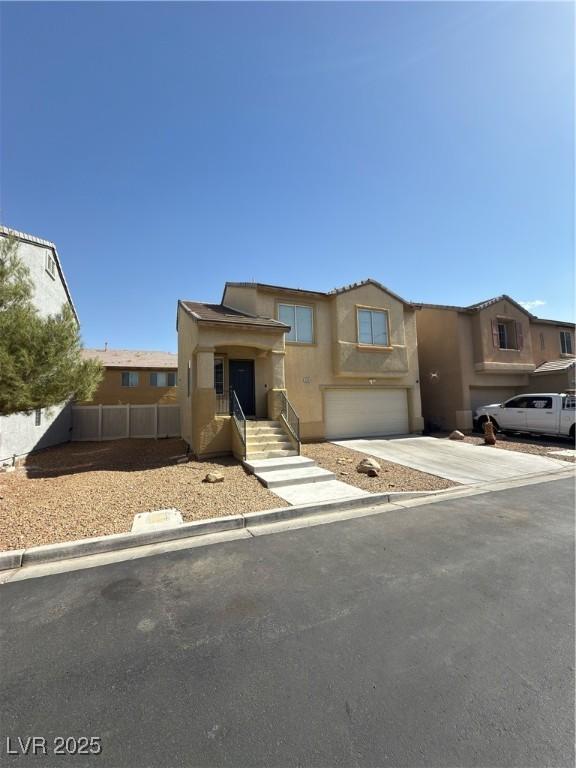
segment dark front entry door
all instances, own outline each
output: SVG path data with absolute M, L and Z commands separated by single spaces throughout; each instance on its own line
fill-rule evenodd
M 254 360 L 229 360 L 229 385 L 231 390 L 235 391 L 245 416 L 255 416 L 255 393 Z

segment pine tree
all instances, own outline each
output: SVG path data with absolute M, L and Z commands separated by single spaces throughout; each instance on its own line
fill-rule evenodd
M 56 405 L 72 398 L 90 400 L 102 378 L 102 366 L 98 361 L 81 359 L 82 346 L 77 321 L 69 305 L 65 304 L 59 314 L 47 317 L 41 317 L 32 300 L 33 289 L 28 270 L 18 256 L 18 241 L 14 236 L 0 237 L 0 416 Z

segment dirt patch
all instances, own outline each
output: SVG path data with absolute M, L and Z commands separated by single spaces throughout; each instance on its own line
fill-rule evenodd
M 226 458 L 178 463 L 185 458 L 186 444 L 179 439 L 157 440 L 142 439 L 91 443 L 70 443 L 31 455 L 23 466 L 12 473 L 0 474 L 0 550 L 21 548 L 82 538 L 130 531 L 134 514 L 174 506 L 181 511 L 185 521 L 261 510 L 282 506 L 278 497 L 266 489 L 233 458 Z M 224 482 L 209 484 L 201 481 L 209 471 L 224 474 Z
M 373 478 L 357 472 L 356 467 L 361 460 L 367 458 L 366 454 L 341 446 L 325 442 L 302 445 L 301 454 L 315 460 L 318 465 L 335 473 L 337 479 L 362 489 L 376 493 L 388 491 L 415 491 L 438 490 L 456 486 L 454 482 L 407 467 L 376 458 L 381 467 L 379 476 Z

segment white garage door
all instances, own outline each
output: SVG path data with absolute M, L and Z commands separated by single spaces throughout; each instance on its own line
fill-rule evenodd
M 326 390 L 325 395 L 325 430 L 327 439 L 399 434 L 405 434 L 409 431 L 408 420 L 407 393 L 405 389 L 367 389 L 343 390 Z
M 472 412 L 483 405 L 499 404 L 512 397 L 518 393 L 518 389 L 512 388 L 470 387 L 471 406 Z

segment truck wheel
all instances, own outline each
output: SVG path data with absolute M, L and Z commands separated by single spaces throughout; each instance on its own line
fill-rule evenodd
M 569 435 L 572 441 L 573 440 L 575 439 L 576 429 L 576 425 L 574 424 L 570 427 L 569 434 Z
M 483 433 L 484 429 L 484 425 L 487 421 L 488 420 L 486 416 L 480 416 L 475 423 L 475 431 L 481 433 Z
M 496 432 L 501 432 L 501 430 L 498 423 L 497 422 L 493 417 L 491 420 L 494 426 L 495 433 Z

